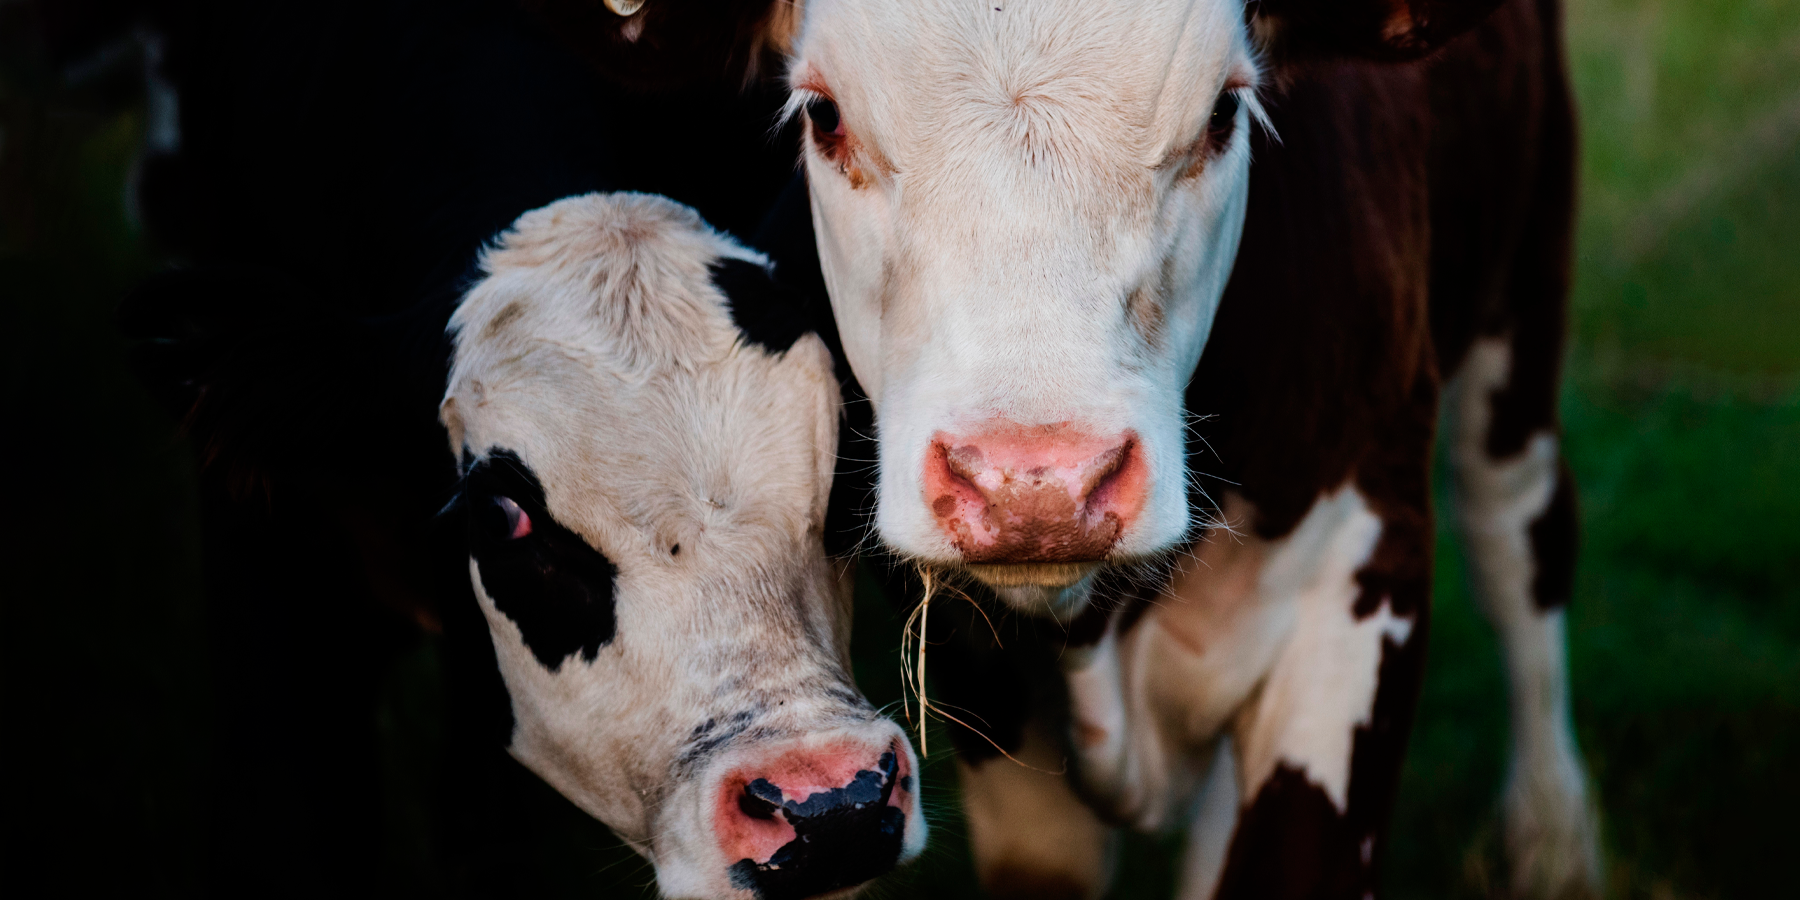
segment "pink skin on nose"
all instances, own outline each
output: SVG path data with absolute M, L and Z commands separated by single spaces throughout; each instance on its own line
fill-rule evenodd
M 925 497 L 944 532 L 968 563 L 1052 563 L 1100 561 L 1139 513 L 1147 498 L 1148 468 L 1132 432 L 1104 439 L 1060 423 L 1042 426 L 1004 425 L 964 437 L 941 432 L 934 435 L 927 456 L 924 477 Z
M 846 742 L 780 754 L 767 762 L 743 764 L 724 778 L 715 799 L 714 830 L 727 861 L 747 859 L 764 864 L 783 846 L 796 839 L 796 832 L 783 811 L 776 810 L 769 818 L 757 818 L 745 812 L 740 802 L 749 783 L 762 778 L 777 787 L 786 800 L 802 803 L 816 794 L 848 786 L 861 771 L 878 770 L 882 751 L 872 752 L 867 745 Z M 888 804 L 910 814 L 913 801 L 910 761 L 904 749 L 897 741 L 884 751 L 895 754 L 898 768 Z

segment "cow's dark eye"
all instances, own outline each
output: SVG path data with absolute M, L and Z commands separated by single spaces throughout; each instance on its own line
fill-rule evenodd
M 813 126 L 821 138 L 835 137 L 842 134 L 842 121 L 837 107 L 834 101 L 823 97 L 810 100 L 806 105 L 806 113 Z
M 1219 96 L 1211 115 L 1208 126 L 1208 134 L 1210 141 L 1215 148 L 1222 148 L 1230 139 L 1233 132 L 1240 103 L 1235 91 L 1227 91 Z
M 521 506 L 509 497 L 495 496 L 481 512 L 483 530 L 492 536 L 515 540 L 529 536 L 533 529 L 531 518 Z

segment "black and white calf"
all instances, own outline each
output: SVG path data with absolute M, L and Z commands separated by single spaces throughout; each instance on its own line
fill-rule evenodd
M 859 884 L 918 854 L 926 841 L 911 746 L 899 727 L 870 708 L 849 677 L 850 572 L 823 553 L 823 528 L 837 446 L 838 391 L 825 344 L 773 295 L 765 259 L 706 227 L 691 209 L 648 194 L 579 196 L 524 215 L 482 258 L 484 273 L 450 321 L 457 340 L 441 416 L 465 470 L 457 505 L 466 520 L 471 577 L 510 697 L 510 753 L 654 862 L 665 897 L 801 899 Z
M 517 727 L 537 766 L 593 810 L 594 798 L 567 747 L 553 767 L 550 720 L 505 692 L 490 626 L 474 593 L 463 526 L 438 515 L 464 475 L 440 420 L 452 353 L 447 321 L 476 277 L 481 251 L 524 212 L 591 191 L 646 191 L 688 204 L 713 226 L 746 236 L 793 172 L 795 129 L 768 134 L 786 91 L 773 82 L 787 7 L 754 0 L 695 16 L 693 4 L 648 6 L 630 23 L 585 0 L 305 0 L 250 4 L 137 4 L 167 35 L 166 74 L 179 92 L 179 139 L 145 160 L 138 198 L 149 230 L 183 270 L 146 288 L 126 316 L 145 375 L 189 426 L 199 454 L 208 592 L 208 668 L 216 673 L 204 794 L 207 878 L 255 894 L 331 895 L 378 885 L 473 896 L 542 896 L 605 881 L 646 881 L 627 865 L 599 875 L 582 852 L 604 841 L 588 820 L 505 752 Z M 664 582 L 600 528 L 598 507 L 570 498 L 567 460 L 535 456 L 512 422 L 484 419 L 459 399 L 461 422 L 484 439 L 495 433 L 536 476 L 543 506 L 515 479 L 504 493 L 537 528 L 519 547 L 550 543 L 558 522 L 618 567 L 614 643 L 595 646 L 593 612 L 523 622 L 572 629 L 573 656 L 542 646 L 557 683 L 649 653 L 643 599 L 655 584 L 745 599 L 732 585 L 765 584 L 781 601 L 753 594 L 759 613 L 819 625 L 813 598 L 779 591 L 811 584 L 816 572 L 781 572 L 789 557 L 733 572 L 689 561 L 697 546 L 744 548 L 712 534 L 668 540 L 668 573 L 718 572 L 718 583 Z M 717 278 L 752 333 L 779 322 L 754 320 L 760 283 L 749 265 L 726 264 Z M 718 831 L 695 809 L 676 814 L 672 792 L 621 823 L 654 846 L 656 817 Z M 799 814 L 744 801 L 767 838 Z M 479 443 L 470 454 L 489 463 L 469 485 L 490 490 L 506 466 Z M 707 859 L 663 846 L 669 866 L 735 864 L 720 846 Z M 671 666 L 714 662 L 683 639 L 669 646 Z M 673 472 L 700 472 L 711 456 L 645 460 Z M 707 720 L 656 722 L 670 740 L 684 739 Z M 716 427 L 646 414 L 627 417 L 634 426 Z M 806 785 L 766 773 L 785 803 Z M 845 787 L 859 770 L 885 777 L 878 755 L 843 773 Z M 754 724 L 720 753 L 760 741 Z M 841 652 L 828 631 L 811 661 Z M 712 297 L 704 271 L 683 295 Z M 687 371 L 649 355 L 641 371 Z M 776 467 L 815 465 L 810 448 Z M 466 351 L 487 338 L 476 328 L 460 333 Z M 738 522 L 748 507 L 701 511 Z M 557 405 L 536 421 L 561 423 L 570 410 Z M 752 658 L 776 658 L 783 648 L 758 645 Z M 729 715 L 713 726 L 719 738 L 736 731 Z M 705 617 L 673 636 L 706 634 Z M 495 608 L 520 608 L 496 586 Z M 771 727 L 802 727 L 800 713 Z
M 379 430 L 363 435 L 367 459 L 405 479 L 461 458 L 454 499 L 437 518 L 439 578 L 418 613 L 441 616 L 447 654 L 450 758 L 482 760 L 501 747 L 653 863 L 662 895 L 695 900 L 799 900 L 854 887 L 919 854 L 926 839 L 913 752 L 903 730 L 872 708 L 850 679 L 850 569 L 825 553 L 825 517 L 837 454 L 839 391 L 829 350 L 767 273 L 767 260 L 707 226 L 694 210 L 658 196 L 625 193 L 576 196 L 524 215 L 480 256 L 480 274 L 448 320 L 452 337 L 434 447 L 383 446 Z M 329 327 L 207 328 L 222 299 L 258 291 L 259 283 L 203 273 L 176 273 L 147 284 L 128 307 L 133 330 L 152 336 L 146 366 L 172 376 L 174 393 L 187 397 L 197 438 L 228 467 L 269 461 L 264 440 L 295 441 L 297 428 L 330 421 L 316 410 L 394 389 L 380 380 L 339 380 L 304 355 L 316 350 L 362 375 L 347 350 L 395 355 L 401 371 L 429 379 L 395 352 L 413 325 L 328 320 Z M 452 764 L 441 803 L 505 817 L 513 806 L 488 800 L 506 776 L 485 765 Z M 312 598 L 338 631 L 377 630 L 355 615 L 353 589 Z M 350 512 L 379 486 L 346 482 L 326 495 Z M 472 889 L 480 893 L 533 883 L 531 873 L 510 868 Z M 409 555 L 388 531 L 368 564 L 376 571 Z M 533 822 L 500 820 L 491 826 L 531 831 Z

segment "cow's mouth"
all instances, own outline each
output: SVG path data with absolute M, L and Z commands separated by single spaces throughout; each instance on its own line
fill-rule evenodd
M 1065 589 L 1076 585 L 1094 573 L 1101 564 L 1097 562 L 1070 562 L 1064 563 L 980 564 L 971 564 L 964 567 L 971 576 L 996 589 L 1026 587 Z
M 1050 615 L 1061 620 L 1074 615 L 1087 605 L 1096 576 L 1104 564 L 1100 562 L 1073 562 L 1067 563 L 984 564 L 964 564 L 960 569 L 992 590 L 995 596 L 1012 609 L 1031 615 Z

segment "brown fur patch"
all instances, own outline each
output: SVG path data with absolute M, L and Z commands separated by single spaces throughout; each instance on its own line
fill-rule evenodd
M 1282 72 L 1286 88 L 1269 103 L 1279 143 L 1257 129 L 1247 217 L 1240 252 L 1204 355 L 1187 391 L 1187 410 L 1212 417 L 1195 427 L 1220 460 L 1202 471 L 1237 488 L 1257 511 L 1254 529 L 1270 540 L 1288 533 L 1319 496 L 1346 482 L 1370 455 L 1408 454 L 1422 473 L 1429 451 L 1431 397 L 1420 397 L 1421 385 L 1436 391 L 1426 319 L 1429 230 L 1426 190 L 1429 138 L 1425 73 L 1419 68 L 1343 62 Z M 1383 511 L 1386 499 L 1379 491 L 1368 496 L 1372 506 Z
M 1261 0 L 1254 8 L 1253 29 L 1270 44 L 1270 49 L 1288 58 L 1351 55 L 1384 60 L 1414 60 L 1431 53 L 1482 21 L 1502 0 Z
M 508 304 L 486 323 L 481 334 L 482 339 L 492 339 L 498 336 L 509 326 L 518 320 L 523 314 L 523 308 L 517 301 Z
M 1169 258 L 1164 260 L 1155 280 L 1141 285 L 1128 296 L 1127 303 L 1127 312 L 1130 321 L 1148 346 L 1153 349 L 1160 349 L 1163 343 L 1167 298 L 1175 259 Z
M 1565 460 L 1559 460 L 1556 487 L 1548 507 L 1530 526 L 1529 534 L 1535 571 L 1532 583 L 1532 598 L 1538 610 L 1550 610 L 1566 606 L 1572 598 L 1579 541 L 1579 519 L 1573 474 Z

